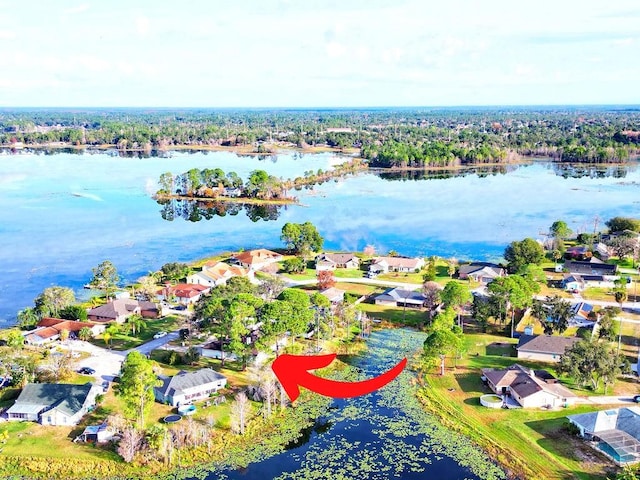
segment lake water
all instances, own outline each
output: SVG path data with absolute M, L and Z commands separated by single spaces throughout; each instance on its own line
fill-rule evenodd
M 206 480 L 262 480 L 266 479 L 291 480 L 340 478 L 378 480 L 392 478 L 415 480 L 429 478 L 441 480 L 476 479 L 502 479 L 506 476 L 487 456 L 465 438 L 446 429 L 421 407 L 413 394 L 414 388 L 411 384 L 414 374 L 405 370 L 399 377 L 379 391 L 358 398 L 335 401 L 333 407 L 302 445 L 236 471 L 213 471 Z M 368 352 L 356 363 L 365 378 L 371 378 L 389 369 L 405 355 L 410 356 L 423 345 L 425 334 L 399 329 L 374 332 L 368 340 Z
M 576 231 L 592 231 L 596 216 L 601 224 L 614 215 L 638 215 L 640 196 L 640 173 L 636 164 L 623 168 L 568 170 L 541 161 L 527 166 L 510 167 L 502 173 L 471 172 L 447 178 L 411 179 L 391 180 L 370 173 L 326 183 L 313 189 L 295 192 L 303 206 L 287 206 L 282 208 L 216 211 L 204 208 L 194 216 L 193 206 L 169 212 L 151 198 L 159 175 L 167 170 L 177 174 L 192 168 L 220 168 L 246 177 L 250 171 L 259 168 L 282 177 L 296 177 L 308 170 L 326 169 L 344 159 L 332 154 L 304 155 L 284 153 L 272 158 L 240 157 L 228 152 L 173 153 L 167 158 L 124 158 L 106 153 L 41 155 L 27 153 L 0 156 L 0 326 L 12 323 L 18 310 L 32 304 L 33 298 L 49 285 L 71 286 L 82 293 L 82 286 L 91 278 L 91 268 L 107 258 L 115 264 L 124 280 L 132 281 L 170 261 L 186 261 L 241 248 L 281 246 L 280 233 L 283 223 L 312 221 L 324 236 L 326 249 L 361 250 L 370 243 L 381 253 L 392 249 L 406 255 L 433 255 L 482 260 L 499 258 L 509 242 L 529 236 L 537 237 L 557 219 L 564 219 Z

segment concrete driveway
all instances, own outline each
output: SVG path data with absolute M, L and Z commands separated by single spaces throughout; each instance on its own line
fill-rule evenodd
M 148 342 L 137 347 L 126 351 L 119 351 L 111 350 L 96 346 L 88 342 L 77 340 L 71 340 L 58 344 L 61 348 L 72 351 L 89 353 L 91 357 L 77 361 L 76 370 L 83 367 L 89 367 L 97 371 L 94 375 L 98 381 L 112 381 L 114 377 L 118 375 L 120 371 L 122 362 L 130 351 L 135 350 L 147 356 L 152 350 L 159 348 L 173 340 L 179 338 L 179 331 L 169 332 L 166 336 L 157 339 L 153 339 Z
M 179 338 L 179 329 L 178 331 L 170 332 L 165 336 L 157 339 L 153 339 L 139 346 L 121 353 L 126 356 L 127 353 L 133 350 L 137 351 L 145 355 L 147 355 L 152 351 L 161 347 L 170 342 Z
M 96 346 L 90 343 L 78 340 L 70 340 L 65 343 L 61 344 L 62 348 L 72 351 L 89 353 L 91 357 L 78 361 L 76 370 L 83 367 L 89 367 L 97 371 L 94 375 L 97 379 L 101 381 L 105 380 L 112 381 L 114 377 L 118 375 L 126 354 L 125 353 L 106 349 Z

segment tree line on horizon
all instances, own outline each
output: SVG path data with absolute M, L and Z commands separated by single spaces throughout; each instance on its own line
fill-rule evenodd
M 515 107 L 510 109 L 458 109 L 284 110 L 137 110 L 133 109 L 56 111 L 52 110 L 5 110 L 0 113 L 0 144 L 9 146 L 18 142 L 28 145 L 40 145 L 57 142 L 80 146 L 114 145 L 121 150 L 163 150 L 178 146 L 251 146 L 256 152 L 269 150 L 265 145 L 281 142 L 302 148 L 312 146 L 326 146 L 334 148 L 362 148 L 362 156 L 378 167 L 408 167 L 438 166 L 469 163 L 505 162 L 515 155 L 551 157 L 559 161 L 599 163 L 623 162 L 640 153 L 640 112 L 632 109 L 573 109 L 535 110 Z

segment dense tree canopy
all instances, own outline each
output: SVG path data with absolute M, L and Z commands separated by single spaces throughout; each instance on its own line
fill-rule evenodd
M 513 241 L 505 250 L 504 256 L 508 263 L 508 269 L 510 273 L 515 273 L 528 264 L 540 264 L 544 258 L 544 251 L 541 245 L 532 238 L 526 238 L 521 241 Z
M 281 240 L 286 244 L 287 248 L 299 254 L 306 255 L 312 252 L 321 250 L 324 242 L 323 238 L 319 233 L 316 227 L 310 222 L 306 222 L 301 224 L 293 223 L 287 223 L 282 227 L 281 236 Z

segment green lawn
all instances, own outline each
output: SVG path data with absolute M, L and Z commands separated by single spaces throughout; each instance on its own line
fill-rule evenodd
M 421 394 L 430 410 L 441 417 L 444 424 L 461 431 L 485 448 L 493 458 L 505 464 L 521 478 L 570 479 L 601 479 L 612 470 L 611 464 L 578 439 L 568 434 L 563 427 L 566 415 L 596 410 L 590 406 L 582 406 L 553 411 L 544 411 L 536 409 L 519 409 L 515 410 L 491 409 L 480 406 L 479 397 L 490 390 L 480 381 L 480 368 L 502 368 L 515 363 L 515 347 L 517 340 L 491 334 L 466 334 L 465 339 L 466 353 L 455 368 L 452 358 L 447 360 L 447 370 L 445 376 L 429 373 L 426 377 L 428 386 Z M 553 365 L 537 362 L 517 361 L 523 365 L 534 368 L 544 368 L 554 373 Z M 591 395 L 590 391 L 575 389 L 577 395 Z M 570 387 L 576 387 L 569 382 L 564 384 Z M 569 381 L 561 377 L 561 382 Z
M 110 348 L 114 350 L 123 351 L 136 347 L 151 340 L 156 333 L 162 331 L 170 332 L 180 327 L 183 321 L 180 317 L 170 315 L 165 317 L 156 319 L 145 319 L 145 327 L 138 333 L 134 337 L 127 329 L 127 324 L 121 326 L 121 332 L 114 335 L 109 344 L 110 345 L 106 345 L 102 337 L 91 339 L 90 342 L 98 346 L 105 348 Z
M 0 431 L 8 431 L 9 437 L 6 443 L 0 447 L 0 456 L 26 455 L 32 457 L 93 459 L 100 458 L 114 460 L 119 460 L 118 456 L 113 452 L 94 447 L 89 444 L 73 443 L 72 440 L 82 431 L 84 427 L 68 427 L 42 426 L 33 422 L 7 422 L 0 425 Z
M 367 313 L 369 317 L 382 320 L 387 321 L 397 326 L 405 325 L 410 326 L 421 326 L 426 320 L 426 314 L 423 308 L 419 310 L 412 308 L 408 308 L 404 309 L 396 307 L 392 307 L 383 305 L 377 305 L 369 303 L 361 303 L 360 308 L 363 312 Z

